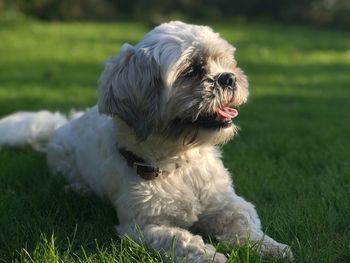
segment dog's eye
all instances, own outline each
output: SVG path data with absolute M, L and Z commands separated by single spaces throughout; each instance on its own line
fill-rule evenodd
M 185 76 L 188 77 L 194 77 L 202 73 L 204 69 L 202 65 L 200 64 L 194 64 L 190 66 L 184 73 Z

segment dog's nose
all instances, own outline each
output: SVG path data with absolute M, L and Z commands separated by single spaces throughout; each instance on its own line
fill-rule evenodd
M 218 86 L 219 84 L 221 88 L 235 89 L 236 85 L 235 86 L 236 80 L 235 75 L 233 73 L 225 72 L 226 73 L 222 73 L 218 76 L 217 80 Z

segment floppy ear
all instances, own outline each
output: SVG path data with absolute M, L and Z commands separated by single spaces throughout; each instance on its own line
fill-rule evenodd
M 124 44 L 119 54 L 115 57 L 107 61 L 104 71 L 101 76 L 99 84 L 99 94 L 98 106 L 100 113 L 106 114 L 119 117 L 134 129 L 137 138 L 141 141 L 146 139 L 151 133 L 157 124 L 159 112 L 159 106 L 160 92 L 162 83 L 160 75 L 160 67 L 152 55 L 151 50 L 142 48 L 137 50 L 129 44 Z

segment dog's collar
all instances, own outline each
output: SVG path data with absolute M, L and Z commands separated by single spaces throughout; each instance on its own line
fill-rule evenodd
M 118 149 L 120 153 L 126 160 L 129 166 L 133 168 L 136 173 L 137 174 L 142 178 L 146 180 L 151 180 L 157 177 L 163 173 L 163 169 L 162 171 L 159 167 L 152 166 L 154 165 L 149 164 L 142 158 L 129 151 L 124 148 L 118 148 Z

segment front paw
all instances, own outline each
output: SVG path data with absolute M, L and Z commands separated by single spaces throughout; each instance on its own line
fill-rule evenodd
M 277 242 L 273 240 L 273 242 L 267 241 L 267 243 L 264 239 L 263 243 L 258 245 L 258 251 L 261 255 L 265 256 L 269 256 L 277 258 L 283 258 L 291 260 L 291 261 L 294 260 L 293 254 L 291 248 L 287 245 L 280 243 Z
M 213 246 L 209 244 L 205 244 L 205 250 L 203 255 L 198 258 L 194 260 L 192 260 L 188 258 L 188 262 L 199 263 L 226 263 L 227 261 L 227 259 L 225 255 L 221 253 L 216 252 L 216 250 Z
M 225 255 L 221 253 L 216 253 L 213 259 L 211 259 L 207 262 L 214 263 L 226 263 L 227 261 L 227 259 Z
M 294 259 L 293 254 L 291 249 L 288 245 L 282 244 L 280 244 L 279 253 L 279 255 L 283 258 L 285 258 L 293 261 Z

